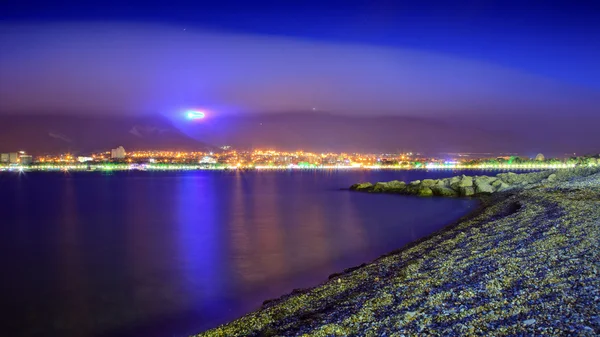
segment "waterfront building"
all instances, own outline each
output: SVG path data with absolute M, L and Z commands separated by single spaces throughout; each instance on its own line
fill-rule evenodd
M 201 164 L 213 164 L 217 163 L 217 160 L 211 156 L 205 156 L 198 162 Z
M 15 152 L 16 153 L 4 153 L 0 154 L 0 163 L 10 163 L 15 164 L 19 162 L 19 153 Z
M 19 157 L 19 161 L 21 165 L 27 165 L 27 166 L 32 164 L 33 163 L 33 159 L 32 155 L 25 154 L 21 154 Z
M 118 146 L 120 147 L 111 150 L 111 158 L 114 159 L 124 159 L 126 155 L 126 153 L 123 147 L 124 146 Z

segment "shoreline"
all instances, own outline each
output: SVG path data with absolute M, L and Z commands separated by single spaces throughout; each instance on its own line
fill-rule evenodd
M 529 267 L 536 269 L 549 267 L 537 264 L 535 259 L 513 263 L 515 251 L 507 250 L 500 255 L 490 254 L 490 249 L 497 250 L 508 242 L 522 250 L 531 250 L 533 254 L 546 256 L 546 251 L 536 251 L 538 245 L 555 244 L 543 236 L 537 241 L 520 232 L 524 230 L 536 231 L 542 228 L 549 233 L 554 233 L 552 227 L 548 228 L 545 217 L 560 226 L 562 220 L 582 214 L 572 215 L 578 208 L 586 208 L 591 219 L 580 218 L 581 224 L 577 222 L 564 229 L 588 234 L 587 238 L 578 236 L 561 238 L 560 242 L 577 240 L 587 242 L 587 249 L 595 257 L 587 263 L 585 276 L 591 273 L 600 280 L 600 263 L 596 238 L 600 238 L 600 168 L 581 168 L 561 172 L 556 181 L 545 181 L 492 194 L 479 196 L 481 203 L 475 210 L 429 235 L 383 255 L 370 262 L 330 275 L 328 279 L 315 287 L 295 290 L 276 299 L 266 300 L 261 308 L 234 321 L 196 336 L 254 336 L 305 335 L 324 336 L 400 334 L 428 334 L 439 335 L 456 334 L 517 333 L 536 334 L 551 333 L 589 335 L 600 333 L 600 296 L 586 298 L 589 311 L 583 310 L 582 323 L 568 321 L 560 309 L 555 315 L 560 323 L 545 323 L 542 316 L 551 312 L 544 304 L 560 305 L 562 301 L 539 301 L 548 286 L 547 274 L 561 273 L 566 266 L 546 269 L 545 274 L 530 274 Z M 532 302 L 507 304 L 509 300 L 522 297 L 519 288 L 527 288 L 532 294 Z M 592 290 L 600 295 L 600 281 L 584 281 L 586 291 Z M 539 281 L 541 288 L 532 281 L 534 288 L 526 287 L 526 279 Z M 553 253 L 569 252 L 569 247 L 559 246 Z M 560 277 L 554 275 L 549 278 L 557 284 L 564 285 Z M 472 261 L 465 270 L 458 261 Z M 573 208 L 572 212 L 554 213 L 563 208 Z M 477 297 L 480 305 L 474 306 L 469 301 Z M 569 202 L 568 195 L 574 195 L 576 202 Z M 568 297 L 577 299 L 585 294 L 577 294 Z M 483 242 L 467 249 L 471 242 Z M 497 239 L 492 246 L 486 241 L 490 239 Z M 483 272 L 472 272 L 483 267 L 488 268 Z M 456 279 L 472 279 L 457 284 Z M 501 270 L 508 270 L 515 275 L 507 275 Z M 511 228 L 504 233 L 497 228 Z M 578 231 L 584 225 L 586 231 Z M 487 235 L 480 234 L 483 228 Z
M 259 172 L 264 171 L 322 171 L 326 170 L 353 171 L 482 171 L 497 172 L 549 170 L 573 168 L 576 166 L 538 165 L 511 165 L 502 167 L 482 166 L 469 167 L 465 166 L 437 167 L 412 167 L 390 166 L 323 166 L 311 167 L 289 166 L 257 166 L 253 167 L 221 166 L 209 167 L 211 166 L 177 164 L 171 165 L 139 165 L 121 164 L 99 165 L 95 164 L 90 167 L 86 165 L 74 165 L 32 166 L 0 166 L 0 173 L 47 172 L 131 172 L 143 172 L 148 171 L 152 172 L 173 171 L 255 171 Z

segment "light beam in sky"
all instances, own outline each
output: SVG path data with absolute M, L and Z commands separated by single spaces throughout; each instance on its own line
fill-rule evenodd
M 205 113 L 201 111 L 193 110 L 188 110 L 186 113 L 186 117 L 191 120 L 194 120 L 201 119 L 205 118 Z

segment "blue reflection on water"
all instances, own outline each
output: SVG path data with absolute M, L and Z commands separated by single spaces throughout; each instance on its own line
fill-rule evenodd
M 259 307 L 263 300 L 279 296 L 296 288 L 314 286 L 326 279 L 329 274 L 368 261 L 438 229 L 476 206 L 473 200 L 432 198 L 424 199 L 409 197 L 356 193 L 338 190 L 358 181 L 412 180 L 454 175 L 452 171 L 438 172 L 335 172 L 309 171 L 305 172 L 143 172 L 106 175 L 91 173 L 28 173 L 26 177 L 1 175 L 0 214 L 4 220 L 0 230 L 1 261 L 10 276 L 0 287 L 0 294 L 13 310 L 6 318 L 10 324 L 6 329 L 14 335 L 109 336 L 163 336 L 192 334 L 233 319 Z

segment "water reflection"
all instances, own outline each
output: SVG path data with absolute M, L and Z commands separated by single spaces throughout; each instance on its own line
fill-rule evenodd
M 60 238 L 58 262 L 59 270 L 57 274 L 58 279 L 58 293 L 61 295 L 58 303 L 65 307 L 66 314 L 65 318 L 58 318 L 58 320 L 63 320 L 62 324 L 67 324 L 71 327 L 67 330 L 70 332 L 69 336 L 76 336 L 88 329 L 85 325 L 89 320 L 88 294 L 87 290 L 86 273 L 82 259 L 81 244 L 81 230 L 79 227 L 77 209 L 77 197 L 73 180 L 67 177 L 64 181 L 61 204 L 62 208 L 62 219 L 59 232 Z
M 360 180 L 392 180 L 390 173 L 338 172 L 294 172 L 236 173 L 198 172 L 133 173 L 119 172 L 109 176 L 91 173 L 74 173 L 69 176 L 45 173 L 32 173 L 28 179 L 13 179 L 4 185 L 6 193 L 0 195 L 3 217 L 9 225 L 0 227 L 0 246 L 8 251 L 0 257 L 12 275 L 2 287 L 2 294 L 14 308 L 9 335 L 98 336 L 152 336 L 189 335 L 233 319 L 259 307 L 265 299 L 276 297 L 294 289 L 316 285 L 332 273 L 365 262 L 439 228 L 464 213 L 474 203 L 468 200 L 428 199 L 352 193 L 337 189 Z M 408 180 L 424 178 L 416 175 Z
M 176 200 L 177 218 L 173 225 L 177 231 L 176 245 L 180 255 L 179 259 L 176 263 L 182 272 L 179 276 L 185 282 L 187 287 L 196 297 L 188 298 L 188 300 L 208 300 L 212 297 L 223 292 L 223 283 L 219 274 L 222 269 L 220 253 L 222 253 L 219 223 L 216 214 L 220 205 L 216 204 L 218 200 L 215 196 L 217 187 L 214 180 L 203 177 L 185 176 L 176 181 L 178 192 Z

